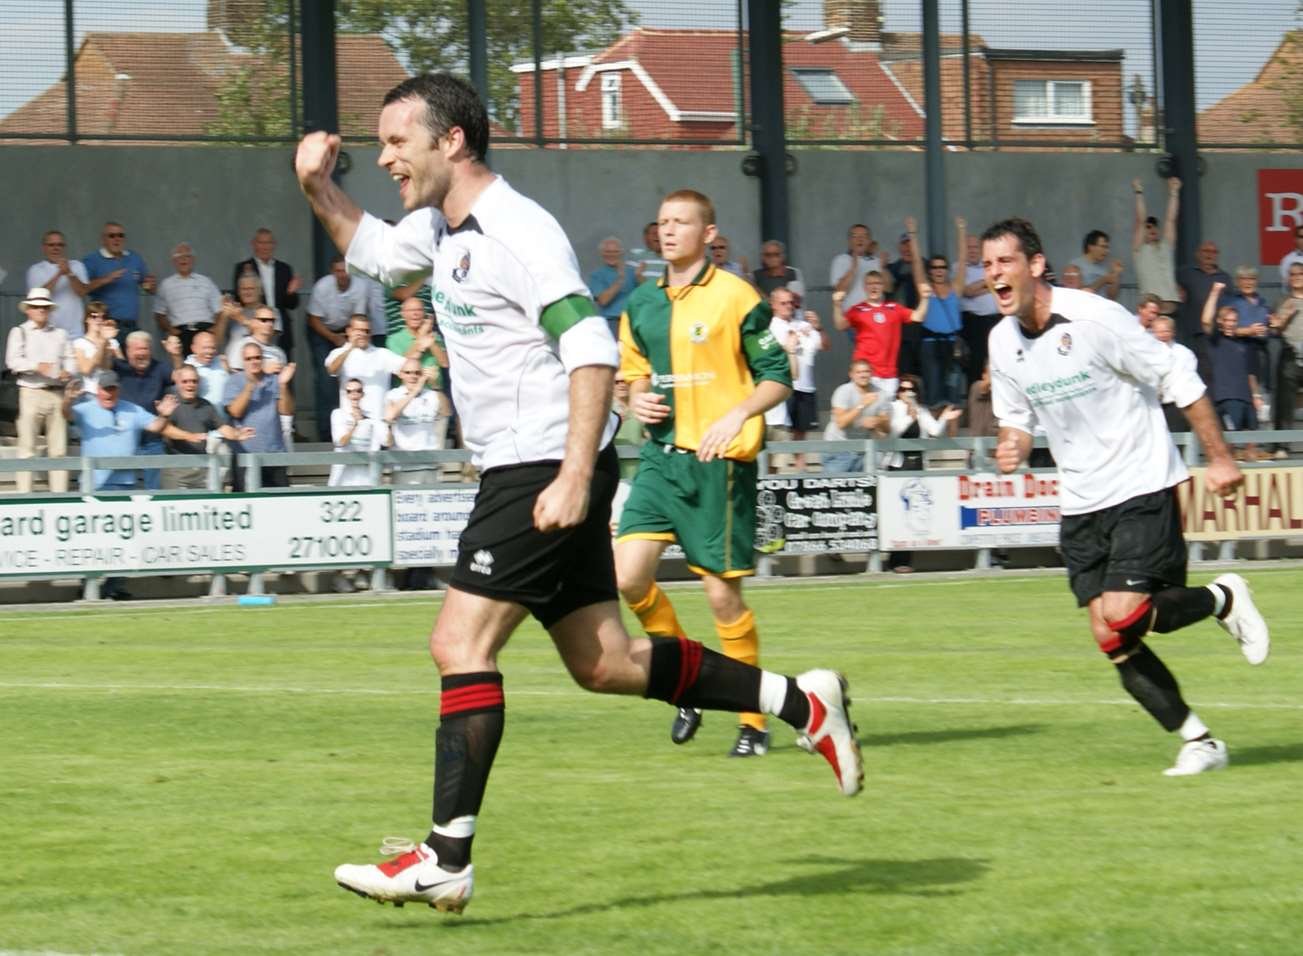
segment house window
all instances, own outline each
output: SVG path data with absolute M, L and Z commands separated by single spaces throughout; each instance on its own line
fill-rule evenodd
M 1014 122 L 1024 124 L 1089 124 L 1093 122 L 1091 112 L 1091 85 L 1089 81 L 1014 80 Z
M 621 105 L 621 74 L 617 72 L 608 72 L 601 75 L 601 87 L 602 129 L 619 129 L 623 125 Z
M 848 105 L 856 102 L 855 98 L 833 70 L 818 68 L 796 68 L 791 71 L 801 86 L 816 105 Z

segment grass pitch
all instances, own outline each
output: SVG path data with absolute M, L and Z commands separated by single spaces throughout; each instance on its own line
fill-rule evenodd
M 824 762 L 800 752 L 781 724 L 765 759 L 726 760 L 736 730 L 730 715 L 710 714 L 691 745 L 671 746 L 667 705 L 584 694 L 570 684 L 543 631 L 528 623 L 503 655 L 508 723 L 476 837 L 477 894 L 462 919 L 421 907 L 381 908 L 333 885 L 335 864 L 372 861 L 383 835 L 424 836 L 428 823 L 438 677 L 424 650 L 434 607 L 422 600 L 282 604 L 274 608 L 196 607 L 0 612 L 0 954 L 419 953 L 807 954 L 814 953 L 1298 953 L 1303 947 L 1303 727 L 1300 570 L 1271 568 L 1248 573 L 1275 639 L 1271 661 L 1255 670 L 1211 621 L 1153 641 L 1203 718 L 1230 745 L 1231 770 L 1184 780 L 1161 776 L 1178 748 L 1119 688 L 1060 577 L 972 577 L 751 587 L 767 667 L 787 672 L 832 665 L 848 673 L 866 759 L 866 792 L 842 799 Z M 686 627 L 716 644 L 699 587 L 671 592 Z

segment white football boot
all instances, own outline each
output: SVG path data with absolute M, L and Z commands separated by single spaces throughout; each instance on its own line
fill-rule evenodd
M 1270 649 L 1270 638 L 1267 625 L 1255 605 L 1247 582 L 1239 574 L 1229 573 L 1216 577 L 1213 583 L 1226 587 L 1232 594 L 1231 609 L 1224 619 L 1218 619 L 1219 625 L 1234 637 L 1247 661 L 1253 665 L 1260 665 L 1267 659 Z
M 401 906 L 408 902 L 425 903 L 442 912 L 461 913 L 470 900 L 473 889 L 473 867 L 469 864 L 459 871 L 451 872 L 439 868 L 436 852 L 425 844 L 414 844 L 401 838 L 387 837 L 379 851 L 384 855 L 399 854 L 380 864 L 344 864 L 334 870 L 335 881 L 342 887 L 364 897 Z
M 857 729 L 849 717 L 848 685 L 844 677 L 833 670 L 812 670 L 796 677 L 797 686 L 806 694 L 810 707 L 810 719 L 797 745 L 820 754 L 827 760 L 834 770 L 841 793 L 848 797 L 857 795 L 862 788 L 864 774 L 860 747 L 855 735 Z
M 1228 764 L 1228 752 L 1225 743 L 1217 739 L 1209 738 L 1200 740 L 1188 741 L 1181 747 L 1175 764 L 1163 772 L 1167 776 L 1181 776 L 1192 775 L 1226 768 Z

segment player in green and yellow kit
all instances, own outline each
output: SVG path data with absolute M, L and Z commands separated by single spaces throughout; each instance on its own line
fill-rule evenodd
M 788 356 L 769 331 L 771 309 L 750 284 L 708 262 L 707 247 L 716 234 L 714 206 L 705 195 L 684 189 L 667 195 L 657 216 L 662 250 L 669 267 L 661 280 L 643 283 L 632 293 L 620 324 L 621 370 L 630 386 L 630 408 L 649 433 L 619 525 L 615 557 L 619 590 L 650 636 L 685 636 L 670 602 L 654 581 L 657 564 L 666 545 L 678 541 L 692 570 L 701 577 L 725 654 L 743 662 L 758 664 L 758 638 L 753 615 L 742 599 L 742 578 L 753 573 L 757 468 L 764 432 L 763 412 L 787 399 L 791 384 Z M 732 756 L 760 756 L 768 750 L 768 735 L 763 714 L 743 714 Z M 700 724 L 700 711 L 681 707 L 672 727 L 672 740 L 684 744 Z

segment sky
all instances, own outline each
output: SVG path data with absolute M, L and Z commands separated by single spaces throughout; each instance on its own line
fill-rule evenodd
M 1077 4 L 1056 0 L 970 0 L 971 29 L 991 46 L 1054 49 L 1124 49 L 1127 83 L 1138 72 L 1151 93 L 1150 0 L 1093 0 Z M 1202 110 L 1253 78 L 1289 28 L 1303 25 L 1298 15 L 1299 0 L 1194 0 L 1197 106 Z M 0 0 L 0 118 L 59 80 L 64 66 L 63 4 L 57 0 Z M 203 30 L 207 0 L 77 0 L 75 18 L 77 43 L 89 31 L 118 30 L 161 31 Z M 712 27 L 732 25 L 738 0 L 625 0 L 647 26 Z M 881 0 L 888 31 L 917 32 L 921 25 L 920 0 Z M 786 0 L 785 28 L 814 31 L 822 26 L 822 0 Z M 943 31 L 960 31 L 960 0 L 939 0 Z

